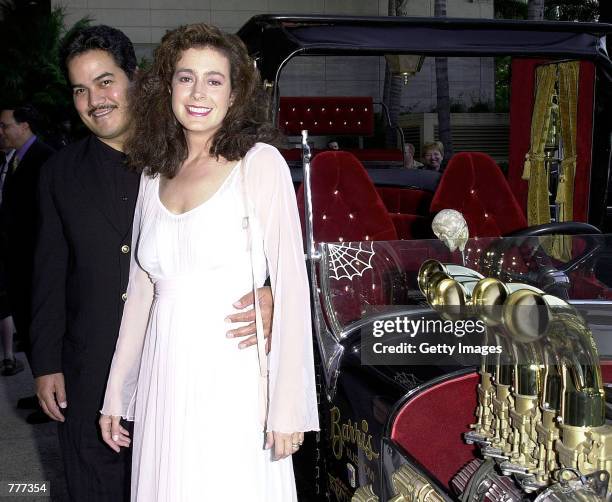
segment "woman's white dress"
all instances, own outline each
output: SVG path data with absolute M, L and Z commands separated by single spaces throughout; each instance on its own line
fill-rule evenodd
M 132 502 L 244 500 L 266 502 L 288 502 L 296 500 L 291 457 L 276 462 L 270 450 L 263 450 L 265 431 L 293 432 L 318 429 L 314 376 L 308 288 L 299 219 L 288 167 L 276 149 L 258 142 L 234 168 L 216 193 L 207 201 L 184 214 L 174 214 L 165 208 L 159 198 L 159 177 L 142 176 L 134 223 L 130 280 L 119 338 L 111 369 L 102 413 L 134 419 L 132 483 Z M 226 338 L 226 316 L 237 311 L 231 304 L 252 289 L 253 277 L 244 221 L 247 212 L 253 239 L 253 267 L 256 283 L 261 286 L 269 273 L 275 303 L 268 380 L 261 377 L 256 347 L 238 350 L 237 340 Z M 243 185 L 249 195 L 245 210 Z

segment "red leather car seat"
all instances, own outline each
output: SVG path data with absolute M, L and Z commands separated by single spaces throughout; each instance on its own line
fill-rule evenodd
M 431 214 L 436 213 L 444 209 L 456 209 L 463 214 L 468 224 L 470 236 L 487 237 L 502 236 L 519 229 L 527 227 L 527 221 L 500 168 L 489 155 L 479 152 L 462 152 L 454 155 L 450 160 L 443 174 L 430 206 Z
M 362 164 L 353 154 L 343 151 L 327 151 L 317 154 L 313 159 L 311 165 L 311 185 L 313 204 L 313 230 L 315 242 L 351 242 L 397 240 L 396 230 L 386 208 Z M 330 279 L 331 298 L 334 312 L 340 323 L 344 325 L 361 318 L 367 305 L 379 305 L 389 303 L 389 270 L 384 260 L 372 269 L 365 270 L 359 279 Z M 296 196 L 304 224 L 304 189 L 302 185 Z
M 340 242 L 376 240 L 397 240 L 397 233 L 386 208 L 362 164 L 353 154 L 343 151 L 326 151 L 318 154 L 313 158 L 311 165 L 311 185 L 314 213 L 313 229 L 315 242 Z M 304 204 L 304 190 L 302 185 L 298 190 L 297 199 L 303 222 Z
M 462 152 L 453 156 L 443 174 L 429 210 L 433 214 L 447 208 L 455 209 L 463 213 L 468 225 L 471 237 L 499 237 L 528 226 L 525 216 L 506 179 L 493 159 L 486 154 L 478 152 Z M 575 299 L 590 298 L 612 298 L 612 290 L 598 280 L 592 270 L 583 269 L 570 274 L 571 284 L 570 297 Z M 514 256 L 516 261 L 515 271 L 526 271 L 529 255 L 532 251 L 531 245 L 525 248 L 512 249 L 512 254 L 507 254 L 505 258 L 509 264 Z M 573 256 L 578 256 L 584 243 L 575 238 Z M 530 264 L 535 267 L 535 263 Z

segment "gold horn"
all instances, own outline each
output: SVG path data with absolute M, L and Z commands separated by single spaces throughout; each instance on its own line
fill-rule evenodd
M 508 296 L 503 306 L 502 318 L 510 336 L 518 342 L 529 343 L 543 338 L 561 365 L 562 380 L 561 407 L 564 424 L 575 426 L 602 426 L 605 422 L 605 403 L 601 372 L 597 350 L 591 331 L 574 307 L 557 297 L 528 290 L 518 290 Z
M 444 272 L 445 268 L 443 264 L 437 260 L 429 259 L 422 263 L 419 270 L 418 275 L 418 282 L 419 288 L 426 298 L 429 296 L 429 291 L 431 279 L 433 275 L 439 272 Z
M 418 283 L 420 289 L 432 307 L 443 307 L 449 305 L 467 305 L 471 297 L 471 292 L 474 286 L 484 276 L 473 270 L 463 266 L 451 264 L 443 264 L 436 260 L 427 260 L 421 265 L 418 276 Z
M 496 326 L 502 323 L 502 306 L 509 296 L 516 291 L 523 290 L 527 290 L 542 294 L 544 293 L 539 289 L 529 285 L 518 283 L 505 283 L 495 278 L 488 277 L 479 281 L 475 286 L 472 292 L 472 304 L 475 314 L 479 315 L 489 326 Z
M 524 288 L 519 288 L 510 294 L 503 303 L 502 314 L 502 320 L 514 339 L 524 343 L 529 343 L 537 340 L 546 335 L 552 327 L 555 320 L 561 320 L 569 318 L 575 319 L 578 315 L 575 309 L 564 301 L 554 296 L 545 294 L 541 291 Z

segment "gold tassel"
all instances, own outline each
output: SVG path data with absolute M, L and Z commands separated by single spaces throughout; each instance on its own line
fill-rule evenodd
M 576 156 L 571 156 L 562 160 L 561 165 L 561 170 L 562 174 L 559 179 L 555 201 L 558 204 L 564 204 L 573 202 L 573 189 L 574 191 L 573 183 L 576 166 Z
M 522 179 L 525 180 L 529 180 L 531 175 L 531 164 L 529 154 L 526 154 L 525 158 L 523 174 L 522 175 Z
M 562 175 L 559 179 L 556 196 L 555 202 L 558 204 L 563 204 L 567 202 L 567 180 L 566 176 Z

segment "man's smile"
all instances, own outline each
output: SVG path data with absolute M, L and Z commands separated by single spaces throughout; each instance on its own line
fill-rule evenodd
M 114 106 L 110 106 L 109 107 L 97 108 L 92 110 L 87 114 L 91 117 L 98 118 L 105 116 L 109 114 L 115 109 L 118 107 Z

